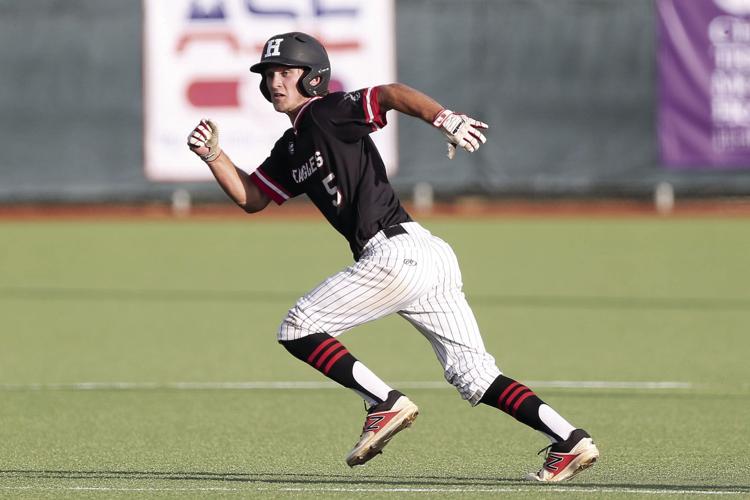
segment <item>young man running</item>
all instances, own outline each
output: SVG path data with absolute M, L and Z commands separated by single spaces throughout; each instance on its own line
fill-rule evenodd
M 226 194 L 249 214 L 263 210 L 272 200 L 278 204 L 305 193 L 331 224 L 348 241 L 355 263 L 330 277 L 297 301 L 279 326 L 278 340 L 291 354 L 362 397 L 369 407 L 360 438 L 345 460 L 350 466 L 361 465 L 377 455 L 394 435 L 411 424 L 418 415 L 418 407 L 402 393 L 388 385 L 362 363 L 336 337 L 362 324 L 397 312 L 429 340 L 448 380 L 472 406 L 481 403 L 495 407 L 543 434 L 552 441 L 540 471 L 527 475 L 527 479 L 551 483 L 569 479 L 595 462 L 600 454 L 588 433 L 574 427 L 526 386 L 502 374 L 485 348 L 474 315 L 463 294 L 460 268 L 450 246 L 414 221 L 402 207 L 387 178 L 384 164 L 369 134 L 387 125 L 386 113 L 391 109 L 423 120 L 440 131 L 448 142 L 448 154 L 452 159 L 457 147 L 473 153 L 485 142 L 484 123 L 449 110 L 421 92 L 399 83 L 371 87 L 351 92 L 329 93 L 330 65 L 326 50 L 316 39 L 304 33 L 294 32 L 272 36 L 265 44 L 261 58 L 250 70 L 261 75 L 260 90 L 276 111 L 288 115 L 292 125 L 275 144 L 269 156 L 251 175 L 237 168 L 219 145 L 219 128 L 210 120 L 201 121 L 188 137 L 188 145 L 209 167 Z

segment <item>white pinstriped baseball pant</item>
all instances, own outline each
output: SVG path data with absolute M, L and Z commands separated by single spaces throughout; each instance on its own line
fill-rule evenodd
M 451 246 L 415 222 L 400 224 L 409 233 L 388 238 L 381 231 L 368 241 L 359 260 L 354 264 L 331 276 L 301 298 L 289 312 L 279 328 L 278 338 L 282 341 L 292 340 L 316 333 L 324 332 L 334 337 L 354 327 L 396 312 L 411 323 L 428 339 L 443 367 L 446 380 L 457 388 L 462 397 L 474 405 L 478 404 L 485 391 L 501 373 L 493 357 L 486 351 L 474 315 L 463 294 L 461 275 L 457 260 Z

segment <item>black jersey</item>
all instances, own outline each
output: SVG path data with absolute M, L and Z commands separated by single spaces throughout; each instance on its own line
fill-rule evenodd
M 387 125 L 385 114 L 381 112 L 377 99 L 377 86 L 348 93 L 338 92 L 321 97 L 314 97 L 303 106 L 292 125 L 276 143 L 270 155 L 249 177 L 278 205 L 300 194 L 306 194 L 328 220 L 348 241 L 355 259 L 359 257 L 365 243 L 381 229 L 412 220 L 401 205 L 388 180 L 384 164 L 369 134 Z

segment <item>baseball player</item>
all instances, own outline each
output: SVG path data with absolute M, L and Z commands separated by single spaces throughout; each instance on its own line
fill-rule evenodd
M 482 403 L 499 409 L 551 439 L 542 469 L 526 478 L 543 482 L 565 481 L 594 463 L 600 454 L 588 433 L 573 426 L 527 387 L 501 373 L 493 357 L 485 349 L 473 312 L 465 299 L 457 259 L 449 245 L 413 220 L 401 205 L 388 180 L 384 164 L 369 134 L 387 125 L 387 111 L 394 110 L 424 120 L 444 135 L 451 159 L 458 148 L 472 153 L 485 143 L 485 123 L 447 109 L 425 94 L 397 82 L 348 92 L 327 92 L 331 69 L 325 48 L 314 38 L 301 32 L 274 35 L 266 42 L 259 62 L 249 69 L 261 75 L 260 90 L 276 111 L 288 115 L 292 125 L 275 144 L 266 160 L 250 174 L 237 168 L 219 145 L 219 128 L 210 120 L 202 120 L 188 136 L 188 146 L 204 160 L 227 195 L 249 214 L 263 210 L 272 201 L 278 204 L 305 193 L 335 229 L 347 239 L 355 263 L 329 277 L 297 301 L 279 326 L 278 341 L 294 356 L 365 399 L 368 410 L 360 438 L 345 460 L 349 466 L 362 465 L 378 454 L 394 435 L 410 425 L 418 415 L 418 407 L 405 395 L 387 384 L 360 361 L 338 339 L 339 335 L 359 325 L 397 312 L 429 340 L 450 384 L 473 406 Z

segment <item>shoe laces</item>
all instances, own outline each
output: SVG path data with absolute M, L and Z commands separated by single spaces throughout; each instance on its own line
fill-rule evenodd
M 375 404 L 370 404 L 365 400 L 363 400 L 363 403 L 366 414 L 365 421 L 363 425 L 362 431 L 362 435 L 364 435 L 366 431 L 366 429 L 368 425 L 368 417 L 373 410 L 377 405 L 377 403 Z
M 544 452 L 546 452 L 545 456 L 548 455 L 551 450 L 552 446 L 556 443 L 553 443 L 545 447 L 538 451 L 537 455 L 541 455 Z

